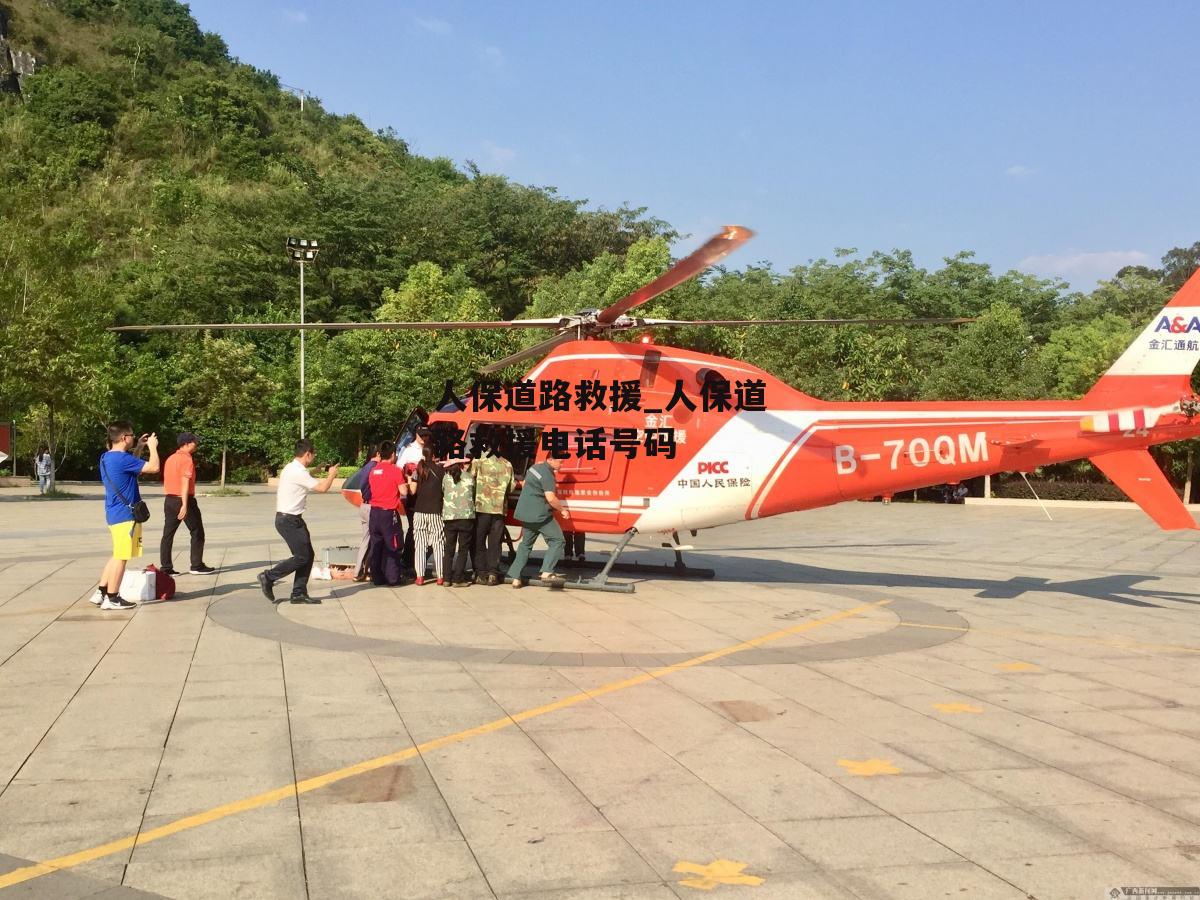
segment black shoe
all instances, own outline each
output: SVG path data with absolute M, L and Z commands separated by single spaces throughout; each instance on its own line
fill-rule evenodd
M 279 602 L 276 598 L 273 592 L 273 583 L 266 572 L 262 572 L 257 575 L 257 580 L 264 595 L 270 602 L 275 603 Z
M 203 564 L 196 566 L 191 566 L 188 574 L 195 575 L 208 575 L 216 573 L 217 569 Z
M 290 602 L 293 604 L 321 604 L 322 600 L 318 598 L 314 598 L 306 594 L 294 595 L 290 597 Z
M 499 583 L 499 576 L 495 574 L 490 574 L 492 575 L 487 576 L 486 583 L 489 586 L 497 586 Z
M 178 577 L 181 573 L 169 566 L 165 566 L 158 569 L 158 571 L 165 575 L 173 577 Z

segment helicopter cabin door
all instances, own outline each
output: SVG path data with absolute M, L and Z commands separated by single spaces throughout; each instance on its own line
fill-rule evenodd
M 577 455 L 573 440 L 570 448 L 571 456 L 564 460 L 557 477 L 557 494 L 569 510 L 574 531 L 585 532 L 600 526 L 606 531 L 615 527 L 620 516 L 625 478 L 629 460 L 623 453 L 615 452 L 611 445 L 611 434 L 606 431 L 600 441 L 591 443 L 593 457 L 602 452 L 602 458 L 589 458 Z M 547 455 L 539 451 L 539 461 Z

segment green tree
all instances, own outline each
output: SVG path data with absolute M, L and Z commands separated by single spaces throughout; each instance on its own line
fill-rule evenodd
M 1101 281 L 1089 295 L 1074 295 L 1068 304 L 1064 305 L 1062 318 L 1077 323 L 1093 321 L 1107 315 L 1116 315 L 1139 330 L 1145 326 L 1155 314 L 1159 313 L 1169 300 L 1173 291 L 1158 280 L 1137 272 L 1127 271 L 1110 281 Z
M 978 320 L 962 328 L 954 345 L 930 374 L 924 389 L 926 399 L 945 400 L 1018 399 L 1041 394 L 1040 374 L 1032 364 L 1034 357 L 1033 335 L 1019 311 L 1001 300 L 987 309 Z
M 264 420 L 269 412 L 268 397 L 280 388 L 261 373 L 253 346 L 239 341 L 206 335 L 193 351 L 186 370 L 176 388 L 176 399 L 194 428 L 221 446 L 220 485 L 225 487 L 228 449 L 245 449 L 248 426 Z
M 38 288 L 29 294 L 14 293 L 0 299 L 0 410 L 23 422 L 26 431 L 34 427 L 59 461 L 105 419 L 112 392 L 111 376 L 114 347 L 112 337 L 103 330 L 103 307 L 77 304 L 51 288 Z
M 1112 313 L 1105 313 L 1101 317 L 1079 324 L 1071 324 L 1052 331 L 1048 342 L 1040 351 L 1038 362 L 1053 396 L 1065 399 L 1074 399 L 1086 393 L 1129 345 L 1138 332 L 1127 319 Z
M 1184 283 L 1200 266 L 1200 240 L 1189 247 L 1179 247 L 1173 248 L 1162 257 L 1162 271 L 1163 283 L 1173 290 L 1178 290 Z

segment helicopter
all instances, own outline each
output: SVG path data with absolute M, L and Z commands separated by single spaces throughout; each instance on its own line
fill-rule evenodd
M 607 581 L 619 556 L 638 533 L 672 535 L 676 574 L 690 574 L 682 562 L 679 532 L 699 530 L 1010 471 L 1026 472 L 1050 464 L 1088 458 L 1163 529 L 1195 529 L 1197 524 L 1147 450 L 1150 446 L 1200 436 L 1200 402 L 1189 379 L 1200 357 L 1200 272 L 1192 276 L 1081 400 L 1062 401 L 832 402 L 810 397 L 750 363 L 645 341 L 621 341 L 617 337 L 655 327 L 960 324 L 970 319 L 743 319 L 687 321 L 632 316 L 636 308 L 706 270 L 747 242 L 754 233 L 740 226 L 728 226 L 657 278 L 605 308 L 556 318 L 505 322 L 281 323 L 246 325 L 126 326 L 111 330 L 297 329 L 378 329 L 537 328 L 555 331 L 551 337 L 481 368 L 485 376 L 536 358 L 522 382 L 528 392 L 564 384 L 637 388 L 638 405 L 591 404 L 478 405 L 455 397 L 428 416 L 411 416 L 400 439 L 409 438 L 421 420 L 460 446 L 470 446 L 478 435 L 503 433 L 523 447 L 514 462 L 519 472 L 552 454 L 565 456 L 555 490 L 569 513 L 568 530 L 619 537 L 600 574 L 569 586 L 603 590 L 633 590 Z M 576 441 L 576 453 L 563 452 L 563 439 Z

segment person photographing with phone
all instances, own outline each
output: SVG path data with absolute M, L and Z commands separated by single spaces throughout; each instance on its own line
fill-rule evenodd
M 102 571 L 98 590 L 91 600 L 103 610 L 126 610 L 134 608 L 137 604 L 121 597 L 120 588 L 128 560 L 142 556 L 142 525 L 149 517 L 149 511 L 140 494 L 138 479 L 140 474 L 154 474 L 160 471 L 157 434 L 144 434 L 135 440 L 132 425 L 126 421 L 115 421 L 107 426 L 107 450 L 99 459 L 99 470 L 105 489 L 105 514 L 114 552 Z M 148 461 L 140 458 L 144 448 L 150 449 Z
M 264 595 L 274 604 L 282 601 L 274 596 L 274 584 L 288 575 L 294 573 L 290 602 L 297 604 L 319 604 L 321 599 L 311 598 L 307 592 L 307 583 L 315 556 L 308 529 L 303 517 L 309 491 L 323 493 L 328 492 L 337 476 L 339 465 L 335 463 L 328 465 L 325 479 L 316 479 L 308 471 L 315 458 L 313 444 L 305 438 L 295 444 L 294 458 L 280 473 L 276 504 L 275 527 L 288 546 L 291 556 L 258 575 L 257 579 Z

